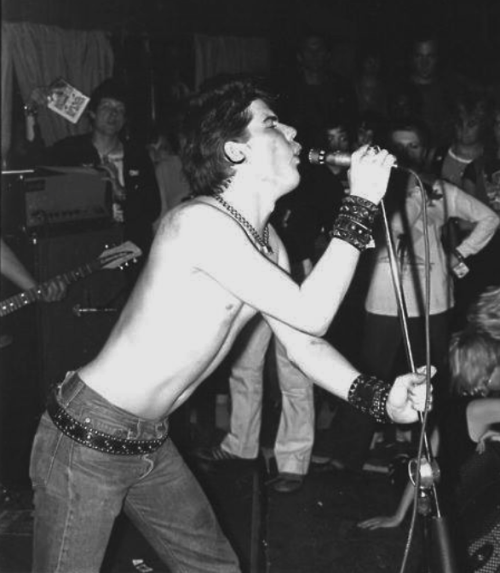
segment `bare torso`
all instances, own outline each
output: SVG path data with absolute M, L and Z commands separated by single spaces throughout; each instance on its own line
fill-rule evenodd
M 188 249 L 182 249 L 182 231 L 175 230 L 178 225 L 167 222 L 159 231 L 148 262 L 139 281 L 110 337 L 98 357 L 78 372 L 85 383 L 112 403 L 138 416 L 154 419 L 172 411 L 184 402 L 202 381 L 208 377 L 227 354 L 237 335 L 257 311 L 243 303 L 206 274 L 194 267 Z
M 288 258 L 282 243 L 271 227 L 269 238 L 273 253 L 270 257 L 263 254 L 266 224 L 277 200 L 296 186 L 299 180 L 297 168 L 300 148 L 293 140 L 294 131 L 268 116 L 263 102 L 250 125 L 251 140 L 237 148 L 249 158 L 238 165 L 223 192 L 224 198 L 238 216 L 211 197 L 199 197 L 180 205 L 166 214 L 160 224 L 146 265 L 136 286 L 104 348 L 93 361 L 78 371 L 86 384 L 113 404 L 140 417 L 155 419 L 168 414 L 181 405 L 224 359 L 241 329 L 257 312 L 261 312 L 284 347 L 289 357 L 310 379 L 345 400 L 348 390 L 359 372 L 322 338 L 334 317 L 352 278 L 360 252 L 346 241 L 334 238 L 307 278 L 299 286 L 290 278 Z M 371 154 L 361 147 L 352 157 L 351 190 L 370 188 L 370 197 L 383 197 L 393 159 L 385 152 Z

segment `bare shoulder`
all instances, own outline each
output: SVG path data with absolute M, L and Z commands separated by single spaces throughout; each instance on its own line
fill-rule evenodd
M 228 261 L 256 255 L 257 251 L 249 239 L 247 234 L 239 223 L 235 221 L 233 217 L 213 204 L 208 197 L 199 197 L 181 205 L 166 214 L 158 229 L 153 250 L 164 249 L 175 244 L 185 252 L 189 251 L 198 262 L 219 260 L 227 266 Z
M 162 240 L 174 237 L 178 237 L 188 241 L 192 239 L 199 242 L 201 237 L 206 241 L 213 241 L 213 236 L 226 232 L 228 228 L 232 229 L 235 225 L 231 217 L 222 212 L 216 207 L 205 197 L 200 197 L 179 205 L 167 213 L 163 218 L 159 226 L 156 237 Z
M 150 261 L 155 267 L 171 269 L 173 265 L 196 270 L 220 269 L 222 267 L 229 268 L 228 261 L 240 261 L 243 253 L 250 248 L 254 250 L 244 232 L 234 219 L 216 207 L 206 198 L 200 197 L 180 205 L 165 215 L 158 228 L 150 253 Z
M 204 201 L 195 199 L 180 204 L 176 207 L 165 214 L 160 223 L 155 237 L 163 238 L 182 231 L 184 227 L 188 228 L 205 213 L 212 208 Z

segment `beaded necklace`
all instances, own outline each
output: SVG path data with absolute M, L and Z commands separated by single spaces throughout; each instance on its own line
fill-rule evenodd
M 272 255 L 273 251 L 269 243 L 269 228 L 266 224 L 262 238 L 254 227 L 231 205 L 224 200 L 218 193 L 212 196 L 229 212 L 238 223 L 245 228 L 259 246 L 263 253 Z

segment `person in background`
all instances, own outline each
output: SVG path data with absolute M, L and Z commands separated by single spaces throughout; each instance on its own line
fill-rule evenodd
M 272 488 L 279 493 L 292 493 L 300 489 L 308 472 L 314 437 L 315 412 L 314 407 L 313 384 L 288 358 L 282 344 L 272 336 L 272 331 L 266 321 L 259 316 L 248 324 L 235 343 L 231 358 L 231 364 L 229 377 L 230 411 L 229 429 L 219 444 L 208 448 L 201 448 L 194 453 L 200 459 L 213 463 L 244 460 L 249 461 L 257 459 L 259 449 L 263 407 L 266 358 L 269 346 L 274 354 L 276 376 L 281 394 L 281 407 L 280 420 L 274 446 L 274 451 L 278 475 L 272 482 Z
M 485 246 L 500 226 L 500 219 L 492 210 L 457 187 L 437 179 L 426 190 L 423 198 L 413 173 L 398 170 L 393 176 L 385 203 L 396 253 L 401 284 L 407 312 L 409 337 L 415 364 L 425 364 L 426 350 L 424 333 L 426 260 L 421 201 L 426 200 L 430 259 L 430 341 L 431 359 L 439 373 L 435 390 L 437 400 L 443 399 L 448 387 L 445 374 L 447 370 L 446 360 L 454 302 L 454 275 L 452 269 Z M 383 379 L 390 379 L 398 365 L 398 354 L 403 348 L 403 338 L 385 233 L 382 226 L 376 238 L 376 247 L 373 253 L 372 266 L 366 297 L 364 322 L 359 360 L 363 367 L 375 372 Z M 378 424 L 343 403 L 340 414 L 334 419 L 336 431 L 340 438 L 332 442 L 329 457 L 335 461 L 339 458 L 347 468 L 359 471 L 367 460 L 369 449 Z M 387 136 L 388 146 L 397 157 L 399 165 L 410 168 L 418 174 L 422 172 L 427 150 L 424 130 L 419 120 L 407 120 L 391 124 Z M 452 216 L 473 223 L 471 232 L 457 245 L 455 252 L 446 253 L 441 240 L 443 227 Z
M 112 206 L 112 217 L 115 223 L 123 228 L 124 239 L 134 242 L 147 256 L 153 236 L 153 223 L 160 213 L 161 202 L 153 166 L 146 150 L 124 136 L 127 120 L 127 107 L 128 97 L 125 89 L 120 82 L 111 78 L 106 80 L 92 92 L 87 111 L 90 117 L 92 128 L 88 134 L 68 137 L 41 151 L 38 160 L 41 165 L 92 167 L 102 171 L 109 184 Z M 132 272 L 137 276 L 140 265 L 135 265 Z
M 488 104 L 487 99 L 482 90 L 469 88 L 458 96 L 454 105 L 452 114 L 454 130 L 454 137 L 450 145 L 446 145 L 438 149 L 429 151 L 428 163 L 430 171 L 442 179 L 459 187 L 468 193 L 477 198 L 476 194 L 468 180 L 464 180 L 465 173 L 470 171 L 469 166 L 483 155 L 487 138 L 488 112 Z M 476 262 L 488 257 L 488 253 L 498 249 L 495 245 L 495 236 L 480 253 L 470 257 L 468 265 L 471 270 L 463 279 L 455 282 L 455 300 L 454 327 L 459 328 L 464 319 L 464 310 L 490 282 L 487 276 L 491 271 L 485 271 L 477 268 Z M 452 218 L 448 222 L 444 230 L 443 238 L 449 249 L 453 248 L 471 231 L 471 224 L 466 221 Z
M 422 201 L 426 200 L 430 261 L 430 287 L 431 354 L 438 369 L 444 372 L 449 336 L 449 328 L 454 302 L 454 279 L 458 264 L 466 262 L 468 257 L 482 250 L 493 237 L 500 224 L 500 219 L 493 211 L 457 187 L 441 179 L 427 180 L 424 170 L 428 147 L 425 131 L 418 121 L 409 120 L 391 124 L 387 136 L 387 144 L 396 155 L 401 166 L 409 168 L 424 178 L 423 198 L 414 175 L 399 171 L 386 202 L 395 249 L 397 254 L 403 292 L 409 319 L 410 336 L 416 360 L 421 363 L 426 360 L 421 332 L 425 307 L 425 270 L 424 233 L 422 215 Z M 366 327 L 363 347 L 364 363 L 376 368 L 382 377 L 388 376 L 394 364 L 401 337 L 396 300 L 390 268 L 386 242 L 381 240 L 376 249 L 373 271 L 365 305 L 366 313 Z M 471 222 L 471 230 L 450 252 L 446 252 L 442 242 L 442 230 L 451 217 Z
M 354 83 L 357 100 L 358 113 L 373 112 L 382 116 L 386 116 L 388 112 L 388 87 L 384 79 L 382 69 L 382 54 L 374 43 L 361 47 L 357 55 L 356 73 Z
M 343 117 L 345 121 L 353 121 L 357 113 L 357 104 L 356 95 L 352 82 L 332 69 L 331 60 L 331 50 L 326 38 L 321 35 L 312 33 L 303 36 L 299 41 L 296 53 L 296 68 L 295 73 L 291 80 L 283 87 L 281 95 L 281 112 L 285 119 L 296 126 L 300 140 L 305 148 L 318 145 L 318 137 L 326 124 L 330 114 L 335 113 Z
M 461 470 L 476 451 L 480 454 L 484 453 L 487 443 L 500 441 L 500 336 L 496 339 L 487 333 L 493 332 L 499 335 L 498 327 L 500 323 L 500 288 L 482 294 L 470 309 L 468 315 L 468 323 L 463 330 L 455 333 L 451 339 L 449 353 L 451 392 L 453 398 L 442 412 L 437 411 L 435 416 L 437 424 L 432 432 L 431 443 L 433 452 L 437 457 L 440 467 L 444 472 L 441 481 L 443 487 L 437 490 L 453 490 L 456 497 L 459 485 Z M 359 522 L 358 527 L 369 530 L 397 527 L 403 522 L 414 499 L 414 485 L 408 481 L 396 510 L 392 515 L 373 517 Z
M 488 116 L 487 125 L 491 127 L 485 138 L 484 152 L 468 165 L 463 177 L 465 191 L 487 204 L 496 212 L 500 214 L 500 99 L 493 103 L 490 115 Z
M 433 170 L 443 179 L 463 189 L 464 185 L 463 176 L 468 165 L 482 155 L 484 150 L 488 113 L 486 97 L 476 91 L 469 90 L 457 99 L 453 107 L 453 117 L 454 137 L 450 145 L 437 150 L 433 159 Z
M 500 341 L 500 286 L 488 287 L 469 308 L 467 314 L 467 319 L 468 323 L 485 332 L 495 340 Z
M 422 108 L 423 104 L 421 95 L 417 89 L 407 78 L 403 78 L 391 85 L 388 97 L 388 109 L 387 118 L 388 122 L 396 122 L 408 118 L 419 118 L 422 113 Z
M 387 121 L 386 117 L 375 111 L 367 110 L 367 111 L 360 113 L 354 127 L 353 144 L 353 149 L 357 149 L 364 145 L 371 145 L 380 144 L 382 135 Z
M 189 198 L 190 194 L 190 190 L 182 168 L 182 164 L 178 152 L 178 142 L 173 127 L 169 126 L 160 129 L 153 135 L 152 141 L 148 146 L 148 150 L 152 163 L 153 163 L 161 200 L 161 211 L 153 226 L 155 231 L 164 215 L 183 201 Z
M 485 204 L 500 216 L 500 105 L 497 101 L 490 106 L 484 120 L 485 132 L 483 139 L 483 152 L 467 164 L 464 170 L 462 178 L 463 189 L 466 193 Z M 500 266 L 498 262 L 500 254 L 500 232 L 497 231 L 484 249 L 469 258 L 467 262 L 470 272 L 457 285 L 456 293 L 457 298 L 455 326 L 458 330 L 464 322 L 467 308 L 487 287 L 500 286 Z M 460 237 L 470 231 L 470 225 L 458 220 L 456 234 Z
M 425 124 L 429 132 L 429 143 L 431 147 L 439 147 L 447 144 L 451 141 L 453 134 L 451 117 L 452 103 L 458 89 L 454 84 L 443 68 L 443 60 L 441 56 L 439 43 L 436 36 L 422 30 L 417 32 L 410 46 L 408 81 L 418 92 L 422 104 L 420 118 Z

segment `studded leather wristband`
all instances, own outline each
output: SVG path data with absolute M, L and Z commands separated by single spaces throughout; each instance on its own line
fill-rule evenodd
M 347 242 L 353 246 L 361 252 L 374 245 L 372 234 L 372 230 L 375 219 L 378 212 L 378 206 L 367 200 L 357 196 L 347 196 L 343 200 L 339 213 L 332 230 L 330 234 L 330 238 L 338 238 Z
M 376 421 L 382 423 L 393 422 L 387 413 L 386 406 L 389 393 L 392 387 L 391 383 L 383 381 L 373 376 L 364 374 L 360 374 L 353 382 L 348 392 L 348 403 L 362 412 L 375 418 Z

